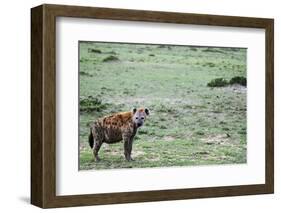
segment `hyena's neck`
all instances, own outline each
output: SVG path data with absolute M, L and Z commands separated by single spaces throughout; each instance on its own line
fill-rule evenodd
M 134 133 L 136 133 L 138 128 L 136 122 L 135 124 L 132 120 L 130 123 L 130 127 Z

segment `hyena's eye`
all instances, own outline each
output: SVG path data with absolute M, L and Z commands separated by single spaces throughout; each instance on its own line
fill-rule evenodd
M 142 121 L 144 118 L 145 117 L 141 117 Z
M 138 119 L 138 117 L 135 118 Z

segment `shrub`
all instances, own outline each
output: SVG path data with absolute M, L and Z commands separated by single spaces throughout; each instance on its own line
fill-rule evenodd
M 119 61 L 119 58 L 115 56 L 111 55 L 103 59 L 103 62 L 108 62 L 115 61 Z
M 98 49 L 88 48 L 88 52 L 91 53 L 102 53 L 102 51 Z
M 84 71 L 80 71 L 80 75 L 83 76 L 87 76 L 92 77 L 94 75 L 89 74 L 89 73 Z
M 162 44 L 158 45 L 158 48 L 165 48 L 167 46 L 165 45 Z
M 86 58 L 84 58 L 82 57 L 79 61 L 82 63 L 87 62 L 90 60 Z
M 195 132 L 197 135 L 205 135 L 204 131 L 200 130 L 199 130 Z
M 206 62 L 208 63 L 204 63 L 203 66 L 214 67 L 217 65 L 211 62 Z
M 206 52 L 219 53 L 223 53 L 225 52 L 221 50 L 216 48 L 211 48 L 207 47 L 207 49 L 203 49 L 202 52 Z
M 229 82 L 229 84 L 239 84 L 243 86 L 246 86 L 247 84 L 247 79 L 245 77 L 239 76 L 235 76 L 237 77 L 233 77 Z
M 87 97 L 81 97 L 80 100 L 80 111 L 83 112 L 92 112 L 94 111 L 99 112 L 105 109 L 110 105 L 102 103 L 102 100 L 96 97 L 90 96 Z
M 193 51 L 197 51 L 197 48 L 195 47 L 190 47 L 190 50 Z
M 227 86 L 229 84 L 227 80 L 222 78 L 217 78 L 212 80 L 206 85 L 209 87 L 220 87 Z

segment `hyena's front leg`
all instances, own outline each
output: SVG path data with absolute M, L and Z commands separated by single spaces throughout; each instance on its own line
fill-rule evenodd
M 127 161 L 133 161 L 132 157 L 131 156 L 132 147 L 133 141 L 130 137 L 126 137 L 122 140 L 124 140 L 124 154 Z
M 134 160 L 131 156 L 132 149 L 133 143 L 133 139 L 132 137 L 129 141 L 128 146 L 128 151 L 129 157 L 131 161 L 135 161 Z
M 98 140 L 94 140 L 93 152 L 94 158 L 96 162 L 100 161 L 100 158 L 98 157 L 98 153 L 102 144 L 102 141 Z

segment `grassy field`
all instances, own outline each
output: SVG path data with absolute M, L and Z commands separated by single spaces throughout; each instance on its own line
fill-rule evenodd
M 238 84 L 225 85 L 221 87 L 208 87 L 208 83 L 217 78 L 227 82 L 232 78 L 236 76 L 246 77 L 246 49 L 230 48 L 220 48 L 158 45 L 143 45 L 108 43 L 80 42 L 80 170 L 97 169 L 129 168 L 162 167 L 246 163 L 247 146 L 246 141 L 246 87 Z M 119 111 L 130 111 L 133 107 L 149 107 L 150 113 L 144 126 L 138 132 L 135 138 L 132 154 L 135 161 L 131 162 L 125 161 L 123 154 L 123 143 L 118 143 L 111 145 L 103 145 L 99 153 L 101 162 L 93 162 L 92 153 L 88 144 L 89 124 L 97 118 Z

